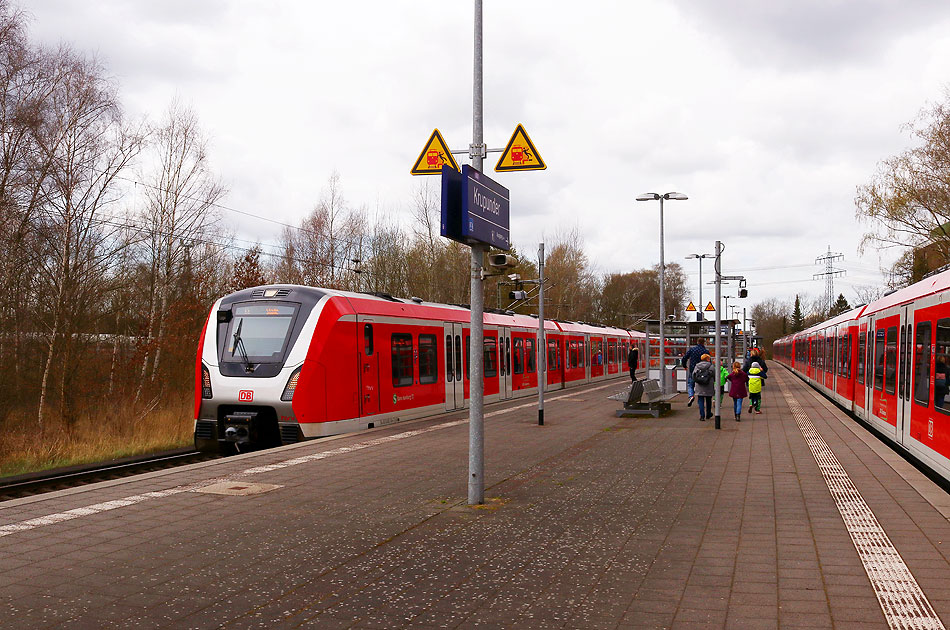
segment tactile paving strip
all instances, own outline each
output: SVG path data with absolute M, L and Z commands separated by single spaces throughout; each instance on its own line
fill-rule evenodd
M 933 630 L 945 628 L 911 572 L 846 472 L 801 407 L 782 383 L 782 392 L 819 467 L 856 548 L 890 628 L 913 630 Z

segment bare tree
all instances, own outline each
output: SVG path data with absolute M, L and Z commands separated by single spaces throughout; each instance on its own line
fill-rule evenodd
M 48 115 L 43 122 L 38 144 L 54 164 L 44 189 L 43 226 L 47 252 L 42 269 L 49 316 L 49 339 L 40 389 L 37 420 L 42 428 L 50 377 L 57 354 L 62 356 L 60 399 L 64 415 L 69 418 L 67 377 L 75 367 L 71 354 L 78 327 L 104 290 L 103 278 L 117 251 L 123 246 L 121 239 L 116 243 L 117 229 L 102 215 L 117 200 L 116 178 L 141 149 L 142 135 L 123 126 L 113 85 L 96 62 L 62 49 L 57 61 L 64 67 L 63 77 L 51 94 Z
M 219 200 L 226 194 L 226 190 L 211 171 L 207 141 L 202 132 L 196 114 L 176 100 L 171 103 L 160 126 L 152 132 L 153 156 L 157 164 L 154 171 L 147 177 L 145 218 L 149 231 L 150 290 L 145 352 L 141 368 L 142 383 L 159 371 L 164 339 L 166 315 L 176 282 L 180 279 L 187 250 L 198 240 L 209 233 L 217 219 L 214 209 Z

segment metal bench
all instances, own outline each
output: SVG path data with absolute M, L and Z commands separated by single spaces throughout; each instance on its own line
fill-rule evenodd
M 661 393 L 658 382 L 654 380 L 646 380 L 633 383 L 624 405 L 624 408 L 616 412 L 617 417 L 651 416 L 656 417 L 671 411 L 671 405 L 669 401 L 678 394 L 665 394 Z

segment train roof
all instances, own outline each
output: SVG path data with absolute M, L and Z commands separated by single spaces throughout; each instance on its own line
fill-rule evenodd
M 471 311 L 467 305 L 446 304 L 423 301 L 419 298 L 399 298 L 383 293 L 367 293 L 309 287 L 301 285 L 274 284 L 244 290 L 232 295 L 238 298 L 260 297 L 264 291 L 275 289 L 302 293 L 318 299 L 324 295 L 345 299 L 354 313 L 365 315 L 410 317 L 420 319 L 438 319 L 461 323 L 470 323 Z M 573 332 L 636 338 L 645 334 L 613 327 L 587 323 L 567 322 L 545 319 L 544 326 L 546 331 Z M 538 319 L 536 315 L 529 315 L 485 309 L 484 322 L 489 325 L 499 325 L 521 328 L 538 329 Z
M 924 279 L 907 287 L 892 292 L 868 304 L 865 310 L 865 314 L 873 314 L 891 307 L 902 304 L 950 289 L 950 269 Z

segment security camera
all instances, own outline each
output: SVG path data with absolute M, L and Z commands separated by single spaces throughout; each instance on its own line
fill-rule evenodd
M 514 300 L 523 300 L 527 299 L 527 292 L 522 290 L 517 291 L 513 291 L 509 292 L 509 299 Z
M 517 265 L 517 261 L 512 256 L 505 254 L 491 254 L 489 257 L 489 266 L 499 269 L 508 269 Z

